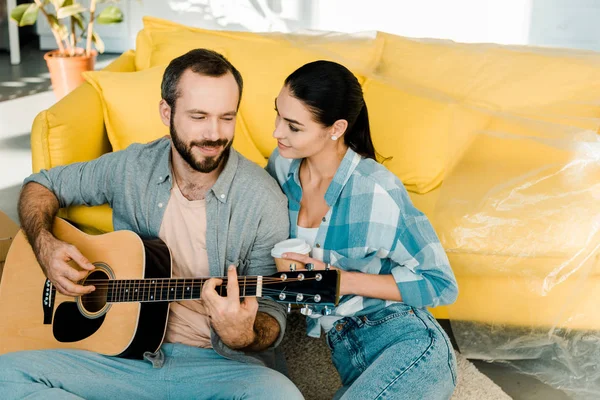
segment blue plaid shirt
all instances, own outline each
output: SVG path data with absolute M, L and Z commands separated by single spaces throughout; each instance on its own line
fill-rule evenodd
M 401 181 L 383 166 L 373 160 L 364 158 L 349 148 L 325 195 L 326 202 L 330 208 L 320 224 L 311 256 L 345 270 L 376 274 L 393 274 L 404 303 L 420 308 L 449 304 L 455 302 L 458 292 L 457 284 L 445 252 L 427 217 L 414 207 Z M 290 237 L 297 237 L 297 221 L 302 193 L 299 176 L 300 159 L 284 159 L 276 149 L 270 157 L 267 170 L 279 183 L 288 200 L 290 224 Z M 331 316 L 321 318 L 318 314 L 308 320 L 308 335 L 316 337 L 320 336 L 321 325 L 325 330 L 331 328 L 333 321 L 342 317 L 364 315 L 381 309 L 395 302 L 346 294 Z

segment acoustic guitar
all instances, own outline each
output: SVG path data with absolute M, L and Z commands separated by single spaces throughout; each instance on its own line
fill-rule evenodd
M 55 218 L 52 233 L 59 239 L 75 246 L 96 268 L 78 283 L 95 285 L 96 290 L 89 294 L 77 297 L 66 296 L 58 292 L 42 272 L 31 247 L 22 231 L 17 234 L 9 251 L 0 288 L 0 355 L 12 351 L 66 348 L 88 350 L 108 355 L 140 359 L 146 351 L 154 352 L 159 348 L 164 338 L 168 317 L 170 302 L 200 299 L 202 287 L 209 277 L 171 278 L 171 254 L 166 244 L 159 239 L 147 240 L 130 231 L 117 231 L 100 235 L 87 235 L 62 219 Z M 238 276 L 240 297 L 264 297 L 281 303 L 305 305 L 305 311 L 316 304 L 323 310 L 338 304 L 339 278 L 337 270 L 325 271 L 292 271 L 265 276 Z M 224 283 L 216 288 L 219 294 L 226 295 L 227 277 L 221 277 Z M 80 269 L 73 261 L 70 266 Z

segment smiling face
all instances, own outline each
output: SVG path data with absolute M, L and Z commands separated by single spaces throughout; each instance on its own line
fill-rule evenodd
M 306 158 L 321 152 L 332 145 L 331 136 L 336 132 L 334 126 L 330 127 L 325 127 L 320 123 L 315 121 L 313 114 L 305 104 L 293 96 L 287 86 L 284 86 L 275 100 L 275 109 L 277 113 L 273 137 L 277 139 L 279 151 L 282 157 L 289 158 Z
M 199 172 L 208 173 L 216 169 L 228 155 L 233 141 L 235 123 L 239 98 L 239 89 L 235 79 L 230 72 L 218 77 L 212 77 L 196 73 L 188 69 L 182 75 L 178 83 L 178 96 L 172 109 L 163 99 L 160 105 L 161 118 L 165 124 L 169 126 L 173 144 L 179 155 L 190 167 Z

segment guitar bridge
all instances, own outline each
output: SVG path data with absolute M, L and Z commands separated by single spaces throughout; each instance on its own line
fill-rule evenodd
M 56 289 L 50 281 L 51 280 L 47 279 L 46 280 L 42 294 L 42 306 L 43 310 L 44 318 L 43 324 L 52 324 L 52 320 L 54 308 Z

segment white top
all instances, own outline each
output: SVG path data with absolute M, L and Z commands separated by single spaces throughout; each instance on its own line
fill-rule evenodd
M 297 227 L 297 237 L 303 239 L 314 249 L 314 244 L 315 244 L 318 231 L 319 228 L 306 228 L 298 226 Z
M 275 258 L 282 258 L 283 253 L 292 252 L 306 255 L 310 255 L 311 247 L 306 241 L 301 238 L 294 238 L 292 239 L 288 239 L 284 241 L 277 243 L 273 248 L 271 252 L 271 256 Z

